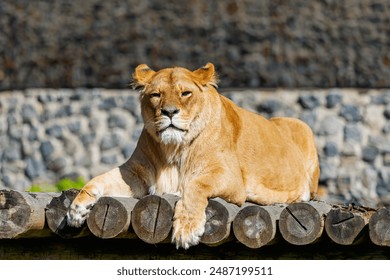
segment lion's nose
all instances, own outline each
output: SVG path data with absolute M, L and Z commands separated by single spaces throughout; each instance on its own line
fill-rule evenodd
M 172 117 L 180 112 L 180 109 L 177 108 L 172 106 L 173 107 L 166 107 L 163 109 L 161 109 L 161 113 L 164 115 L 170 117 L 168 118 L 172 118 Z

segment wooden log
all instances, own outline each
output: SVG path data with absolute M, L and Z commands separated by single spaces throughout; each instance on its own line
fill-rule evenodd
M 67 223 L 67 213 L 70 206 L 72 202 L 79 192 L 79 190 L 73 189 L 68 189 L 70 190 L 63 191 L 59 197 L 55 197 L 50 203 L 47 207 L 46 212 L 46 218 L 48 226 L 52 232 L 58 235 L 63 238 L 76 238 L 85 236 L 90 234 L 86 225 L 86 224 L 78 228 L 69 226 Z
M 171 231 L 173 223 L 173 217 L 175 205 L 179 198 L 178 196 L 166 194 L 161 196 L 153 195 L 149 195 L 142 198 L 137 202 L 133 209 L 131 217 L 131 224 L 137 236 L 145 242 L 150 244 L 154 244 L 166 241 Z
M 53 193 L 40 193 L 42 194 L 35 193 L 21 192 L 3 189 L 4 190 L 0 190 L 0 239 L 6 238 L 35 237 L 42 237 L 50 235 L 50 232 L 44 230 L 45 226 L 45 206 L 51 201 L 55 195 L 60 195 Z
M 231 229 L 231 225 L 235 217 L 240 209 L 237 205 L 229 203 L 224 200 L 220 198 L 212 198 L 214 199 L 209 199 L 207 208 L 206 209 L 206 217 L 205 230 L 200 240 L 200 242 L 210 246 L 216 246 L 230 239 Z
M 291 204 L 281 211 L 279 222 L 280 232 L 283 238 L 288 242 L 295 245 L 305 245 L 313 243 L 319 240 L 323 232 L 325 215 L 331 210 L 331 206 L 323 202 L 315 201 L 308 202 L 304 202 Z
M 326 216 L 325 223 L 325 229 L 327 234 L 331 240 L 338 244 L 345 245 L 352 245 L 360 243 L 364 238 L 366 230 L 364 230 L 368 224 L 370 217 L 373 213 L 373 211 L 368 211 L 363 208 L 359 210 L 361 208 L 345 207 L 339 207 L 335 206 L 335 208 L 331 209 Z
M 369 223 L 369 234 L 371 241 L 375 244 L 379 246 L 390 246 L 390 208 L 381 208 L 375 213 L 371 216 Z
M 260 206 L 250 203 L 245 203 L 233 221 L 233 232 L 238 241 L 250 248 L 259 248 L 265 245 L 273 244 L 277 233 L 277 225 L 281 212 L 287 206 L 285 205 Z
M 128 231 L 131 220 L 131 213 L 138 200 L 130 197 L 101 197 L 93 207 L 87 219 L 87 224 L 90 231 L 96 236 L 103 239 L 110 238 L 131 238 L 135 236 L 135 234 Z

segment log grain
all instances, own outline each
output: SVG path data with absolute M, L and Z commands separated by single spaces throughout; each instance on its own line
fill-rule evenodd
M 173 217 L 175 205 L 179 198 L 178 196 L 165 194 L 161 196 L 153 195 L 149 195 L 142 198 L 137 202 L 132 211 L 131 220 L 132 227 L 136 235 L 145 242 L 151 244 L 155 244 L 166 241 L 171 231 L 173 223 Z
M 379 246 L 390 246 L 390 208 L 382 208 L 377 211 L 377 212 L 373 214 L 369 222 L 369 234 L 371 241 L 375 244 Z
M 240 209 L 237 205 L 229 203 L 224 200 L 220 198 L 212 198 L 214 199 L 209 199 L 207 208 L 206 209 L 206 217 L 205 230 L 200 240 L 201 243 L 211 246 L 216 246 L 226 241 L 230 240 L 231 234 L 231 225 L 235 217 Z
M 5 190 L 0 190 L 0 238 L 4 239 L 26 237 L 44 237 L 50 234 L 50 232 L 44 230 L 45 226 L 45 206 L 58 194 L 54 193 L 35 193 L 19 192 L 12 190 Z
M 250 248 L 256 249 L 266 245 L 274 243 L 277 235 L 277 225 L 281 212 L 287 205 L 283 205 L 261 206 L 250 203 L 245 203 L 233 221 L 233 232 L 238 241 Z
M 79 190 L 73 189 L 68 189 L 70 190 L 63 191 L 60 196 L 53 198 L 46 210 L 46 218 L 48 226 L 52 232 L 59 236 L 63 238 L 73 238 L 82 237 L 90 234 L 85 224 L 78 228 L 68 226 L 67 221 L 67 213 L 70 206 L 72 202 L 79 192 Z
M 87 219 L 87 224 L 90 231 L 96 236 L 103 239 L 112 238 L 131 238 L 135 236 L 134 233 L 129 232 L 132 211 L 138 200 L 130 197 L 101 197 L 93 207 Z
M 331 209 L 331 205 L 318 201 L 312 201 L 308 202 L 304 202 L 291 204 L 281 211 L 279 222 L 280 232 L 283 238 L 288 242 L 294 245 L 304 245 L 311 244 L 319 240 L 323 233 L 325 216 Z
M 328 212 L 325 221 L 325 229 L 327 234 L 331 240 L 338 244 L 343 245 L 355 245 L 362 242 L 365 236 L 367 226 L 369 222 L 370 216 L 374 213 L 373 210 L 368 210 L 351 207 L 336 206 Z

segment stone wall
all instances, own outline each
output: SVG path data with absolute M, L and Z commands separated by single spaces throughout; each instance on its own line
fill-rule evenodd
M 33 183 L 54 182 L 63 177 L 82 177 L 89 179 L 122 163 L 130 156 L 134 149 L 142 128 L 137 92 L 129 90 L 85 89 L 31 89 L 23 91 L 0 91 L 0 163 L 0 184 L 22 191 Z M 268 118 L 275 116 L 288 116 L 300 118 L 311 126 L 315 134 L 321 165 L 321 183 L 324 187 L 323 198 L 331 201 L 356 202 L 368 205 L 390 205 L 390 90 L 334 89 L 298 90 L 277 89 L 273 90 L 222 90 L 223 94 L 241 106 L 261 114 Z
M 183 1 L 137 0 L 89 0 L 77 1 L 59 0 L 53 1 L 1 0 L 0 5 L 0 89 L 21 89 L 34 87 L 67 88 L 89 87 L 124 88 L 128 85 L 131 70 L 140 63 L 146 63 L 155 69 L 175 65 L 195 69 L 210 61 L 216 64 L 224 87 L 390 87 L 390 0 L 296 0 L 292 1 L 270 0 L 239 0 L 220 1 L 198 0 Z

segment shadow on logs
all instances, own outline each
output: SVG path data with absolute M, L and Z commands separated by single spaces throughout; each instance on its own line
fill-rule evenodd
M 70 189 L 62 192 L 60 196 L 53 199 L 47 207 L 46 212 L 46 217 L 47 223 L 51 231 L 55 233 L 63 238 L 73 238 L 82 237 L 90 234 L 85 224 L 81 227 L 77 228 L 68 226 L 67 221 L 67 212 L 70 205 L 79 192 L 79 191 L 74 189 Z
M 371 241 L 375 244 L 379 246 L 390 246 L 390 208 L 382 208 L 372 215 L 370 220 L 369 223 L 369 234 Z
M 205 230 L 200 240 L 200 242 L 210 246 L 216 246 L 230 239 L 231 228 L 231 224 L 233 221 L 240 208 L 237 205 L 229 203 L 224 200 L 220 198 L 209 199 L 208 205 L 206 209 L 206 217 Z
M 29 237 L 42 237 L 50 235 L 52 232 L 44 230 L 45 224 L 45 206 L 59 193 L 31 193 L 23 192 L 23 193 L 11 190 L 0 190 L 0 239 L 6 238 Z
M 238 241 L 250 248 L 256 249 L 268 244 L 272 244 L 274 242 L 277 231 L 277 225 L 281 212 L 286 207 L 285 205 L 261 206 L 250 203 L 246 203 L 236 216 L 233 222 L 233 232 Z
M 352 208 L 350 209 L 347 207 L 338 207 L 330 210 L 326 217 L 325 222 L 325 229 L 327 234 L 331 240 L 338 244 L 343 245 L 354 245 L 362 242 L 367 232 L 365 229 L 373 212 L 374 211 L 367 211 L 361 212 Z
M 175 205 L 179 197 L 174 195 L 166 195 L 159 196 L 155 195 L 149 195 L 142 198 L 137 202 L 133 209 L 131 217 L 131 223 L 135 233 L 143 241 L 150 244 L 156 244 L 165 241 L 171 231 L 173 223 L 173 216 Z
M 135 237 L 135 234 L 128 232 L 131 220 L 131 214 L 134 207 L 138 200 L 130 197 L 101 197 L 93 207 L 87 219 L 87 224 L 90 231 L 96 236 L 103 239 L 110 238 L 130 238 Z
M 309 202 L 295 203 L 288 206 L 281 212 L 279 222 L 279 227 L 282 237 L 288 242 L 295 245 L 304 245 L 311 244 L 319 240 L 323 232 L 325 215 L 331 210 L 331 206 L 323 202 L 315 201 L 311 201 Z

